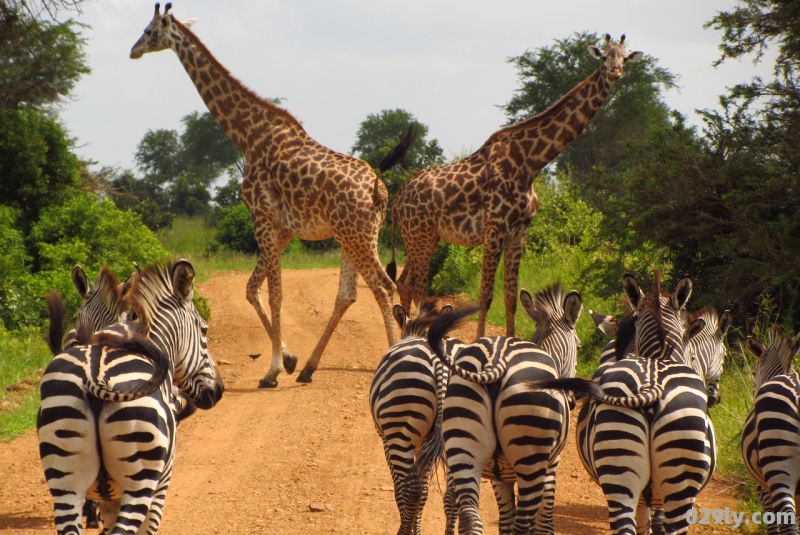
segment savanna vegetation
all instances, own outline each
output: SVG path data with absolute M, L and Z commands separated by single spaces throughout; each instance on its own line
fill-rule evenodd
M 720 433 L 720 471 L 749 485 L 738 454 L 738 433 L 750 402 L 749 361 L 737 344 L 746 333 L 764 337 L 768 323 L 779 320 L 790 332 L 800 323 L 800 150 L 800 12 L 795 4 L 768 0 L 743 0 L 730 10 L 719 13 L 706 25 L 722 31 L 719 62 L 759 58 L 768 45 L 778 50 L 772 78 L 744 81 L 720 96 L 718 108 L 698 111 L 703 122 L 700 128 L 687 125 L 685 111 L 669 109 L 662 94 L 675 87 L 677 74 L 660 67 L 653 53 L 628 66 L 610 98 L 577 141 L 535 180 L 541 208 L 529 230 L 519 284 L 533 292 L 556 281 L 582 292 L 585 308 L 618 315 L 621 274 L 631 271 L 645 281 L 657 266 L 672 280 L 688 272 L 696 282 L 691 306 L 711 305 L 732 311 L 735 318 L 721 404 L 713 413 Z M 78 263 L 92 276 L 105 264 L 124 278 L 135 261 L 142 264 L 178 255 L 194 262 L 201 277 L 215 269 L 252 269 L 257 251 L 249 214 L 238 192 L 244 165 L 241 155 L 205 110 L 183 116 L 179 129 L 148 131 L 134 149 L 136 169 L 92 171 L 96 162 L 82 161 L 73 151 L 76 142 L 58 119 L 59 105 L 81 77 L 89 74 L 81 25 L 76 20 L 57 21 L 56 12 L 76 14 L 82 0 L 0 1 L 0 419 L 1 439 L 31 424 L 35 404 L 22 393 L 50 357 L 41 336 L 45 323 L 44 292 L 58 290 L 65 296 L 70 312 L 80 303 L 68 274 Z M 508 59 L 518 72 L 519 86 L 503 107 L 509 124 L 544 110 L 598 67 L 585 48 L 602 41 L 601 36 L 584 31 Z M 403 162 L 382 175 L 392 197 L 414 171 L 447 163 L 442 150 L 428 127 L 406 110 L 394 108 L 366 116 L 350 151 L 376 167 L 412 123 L 419 134 Z M 431 293 L 477 296 L 481 249 L 441 244 L 434 257 L 428 282 Z M 286 269 L 339 263 L 335 241 L 305 242 L 293 239 L 282 259 Z M 583 344 L 579 374 L 590 375 L 605 339 L 586 318 L 578 326 Z M 502 306 L 490 310 L 489 322 L 504 324 Z M 522 310 L 517 323 L 522 334 L 533 330 Z M 391 241 L 388 217 L 379 239 L 383 248 Z M 494 302 L 502 304 L 500 273 Z

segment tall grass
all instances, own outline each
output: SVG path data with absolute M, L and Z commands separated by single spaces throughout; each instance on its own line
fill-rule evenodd
M 0 440 L 9 440 L 35 425 L 35 415 L 38 404 L 38 376 L 51 360 L 52 356 L 39 329 L 27 329 L 9 332 L 0 327 Z

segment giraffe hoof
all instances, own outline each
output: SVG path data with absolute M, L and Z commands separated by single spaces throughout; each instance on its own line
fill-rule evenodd
M 307 384 L 312 382 L 312 373 L 307 373 L 305 370 L 297 377 L 296 382 L 302 383 L 306 383 Z
M 296 368 L 298 360 L 297 356 L 292 354 L 288 354 L 283 357 L 283 363 L 285 370 L 289 375 L 293 374 Z
M 276 388 L 278 385 L 278 381 L 273 379 L 271 380 L 266 378 L 259 381 L 258 388 Z

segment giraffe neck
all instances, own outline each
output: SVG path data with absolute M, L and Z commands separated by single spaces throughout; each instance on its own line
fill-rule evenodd
M 232 75 L 211 53 L 201 41 L 183 24 L 173 19 L 171 46 L 192 81 L 205 104 L 220 126 L 245 156 L 257 140 L 263 149 L 264 138 L 274 143 L 278 137 L 283 140 L 297 135 L 306 136 L 302 126 L 289 112 L 260 97 Z
M 534 174 L 537 173 L 568 147 L 579 135 L 606 100 L 614 84 L 607 77 L 601 67 L 579 84 L 548 109 L 535 116 L 500 130 L 490 137 L 486 145 L 496 141 L 505 140 L 512 145 L 508 151 L 511 158 L 516 160 Z

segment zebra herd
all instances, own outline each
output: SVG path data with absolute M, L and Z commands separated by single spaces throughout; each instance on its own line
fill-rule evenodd
M 721 401 L 719 385 L 731 315 L 706 307 L 693 313 L 686 311 L 693 281 L 684 276 L 671 294 L 663 293 L 657 271 L 653 291 L 646 295 L 632 275 L 623 277 L 625 315 L 620 319 L 589 311 L 601 332 L 612 338 L 603 350 L 598 369 L 591 380 L 575 378 L 579 341 L 575 328 L 584 306 L 580 294 L 555 284 L 532 296 L 523 289 L 520 303 L 537 326 L 530 342 L 505 336 L 483 337 L 468 344 L 447 335 L 477 308 L 438 307 L 436 300 L 423 300 L 413 320 L 399 304 L 393 310 L 403 338 L 386 352 L 375 371 L 369 396 L 371 412 L 391 473 L 400 520 L 399 534 L 419 534 L 430 479 L 440 461 L 444 464 L 446 535 L 484 533 L 478 507 L 481 478 L 490 479 L 499 511 L 500 534 L 553 534 L 557 468 L 576 399 L 585 398 L 578 414 L 576 441 L 580 460 L 606 497 L 612 534 L 686 533 L 696 497 L 714 472 L 716 450 L 714 429 L 707 409 Z M 99 500 L 105 534 L 157 533 L 172 470 L 177 423 L 196 409 L 211 409 L 223 395 L 223 385 L 207 346 L 207 325 L 192 304 L 194 270 L 186 260 L 136 271 L 121 285 L 107 267 L 100 271 L 92 289 L 84 272 L 77 265 L 71 277 L 84 302 L 76 314 L 76 327 L 64 338 L 64 307 L 58 294 L 47 296 L 51 319 L 49 342 L 55 356 L 42 378 L 40 410 L 37 419 L 40 456 L 54 504 L 57 533 L 81 533 L 85 500 Z M 756 358 L 754 381 L 755 402 L 744 425 L 741 450 L 747 467 L 758 483 L 764 511 L 794 515 L 800 468 L 800 382 L 791 362 L 800 349 L 800 336 L 790 337 L 777 325 L 770 329 L 768 347 L 749 336 L 744 345 Z M 770 534 L 797 534 L 797 525 L 789 522 L 770 526 Z
M 477 310 L 473 307 L 437 310 L 434 302 L 424 301 L 413 321 L 399 304 L 394 312 L 404 337 L 385 354 L 376 371 L 370 393 L 371 413 L 392 475 L 401 522 L 398 535 L 421 533 L 421 517 L 428 490 L 428 479 L 441 459 L 447 481 L 444 501 L 447 534 L 483 534 L 478 505 L 481 478 L 491 480 L 499 510 L 499 534 L 554 533 L 553 514 L 557 468 L 575 398 L 586 398 L 578 414 L 576 443 L 582 463 L 607 500 L 610 529 L 613 534 L 687 533 L 698 493 L 709 482 L 715 466 L 716 448 L 714 429 L 707 409 L 721 401 L 719 386 L 725 354 L 724 340 L 731 323 L 731 315 L 706 307 L 690 314 L 686 307 L 692 291 L 691 278 L 681 278 L 672 294 L 661 291 L 660 274 L 656 271 L 653 291 L 646 295 L 632 275 L 624 276 L 626 312 L 622 320 L 592 312 L 597 327 L 612 339 L 602 351 L 600 365 L 592 380 L 575 378 L 578 339 L 574 328 L 582 309 L 581 295 L 574 291 L 564 294 L 559 283 L 532 297 L 523 290 L 520 301 L 537 326 L 530 342 L 504 336 L 484 337 L 468 344 L 446 336 L 461 320 Z M 795 497 L 800 476 L 800 386 L 791 362 L 800 349 L 800 335 L 791 338 L 777 324 L 769 331 L 769 348 L 750 337 L 744 346 L 757 358 L 754 377 L 755 402 L 745 424 L 741 446 L 746 465 L 758 483 L 764 511 L 784 514 L 785 523 L 769 525 L 769 534 L 798 534 L 795 518 Z

